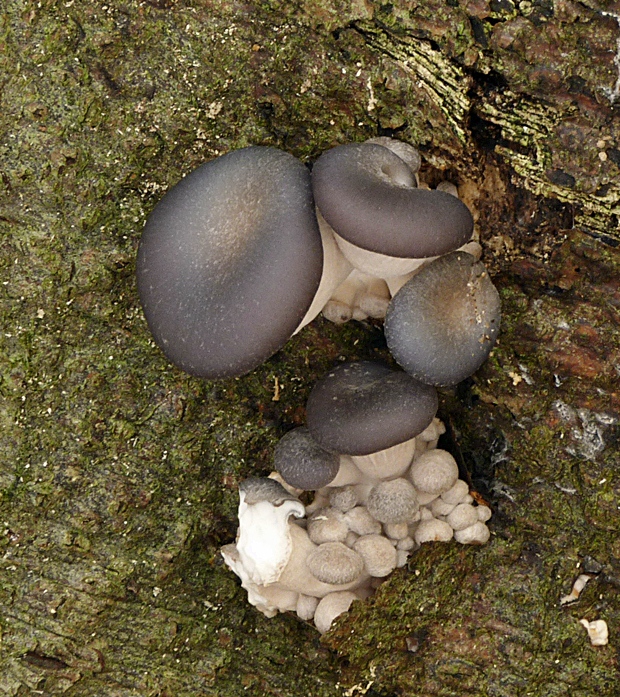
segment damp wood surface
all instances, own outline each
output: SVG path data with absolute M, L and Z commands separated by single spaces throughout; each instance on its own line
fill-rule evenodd
M 131 697 L 413 695 L 496 697 L 566 695 L 615 697 L 619 680 L 620 574 L 619 338 L 620 264 L 618 219 L 620 150 L 620 4 L 613 2 L 442 0 L 380 4 L 367 0 L 234 3 L 223 0 L 5 0 L 0 9 L 0 345 L 0 696 Z M 479 494 L 494 508 L 491 540 L 484 548 L 426 545 L 382 585 L 374 599 L 354 605 L 321 640 L 315 629 L 286 614 L 267 620 L 253 608 L 217 550 L 235 538 L 238 481 L 270 472 L 274 445 L 287 430 L 304 422 L 304 403 L 314 381 L 342 359 L 389 359 L 380 324 L 354 322 L 339 328 L 319 318 L 249 376 L 214 383 L 192 378 L 171 367 L 152 342 L 137 299 L 133 264 L 144 219 L 165 191 L 201 162 L 250 143 L 276 145 L 309 162 L 334 144 L 390 134 L 420 146 L 426 182 L 453 181 L 473 211 L 486 262 L 503 300 L 503 330 L 488 363 L 468 382 L 441 394 L 441 415 L 449 425 L 451 444 Z M 580 620 L 605 619 L 611 631 L 608 646 L 592 648 Z M 582 572 L 592 577 L 575 604 L 558 604 Z

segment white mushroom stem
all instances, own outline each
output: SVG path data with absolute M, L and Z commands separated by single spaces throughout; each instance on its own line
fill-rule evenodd
M 358 596 L 351 592 L 343 592 L 333 593 L 327 596 L 320 601 L 316 609 L 314 616 L 315 625 L 319 632 L 323 634 L 328 631 L 335 619 L 341 614 L 348 611 L 352 603 Z
M 352 456 L 346 455 L 340 455 L 340 466 L 337 475 L 326 488 L 332 488 L 358 484 L 367 481 L 367 478 L 356 465 Z
M 355 268 L 368 274 L 385 279 L 409 274 L 417 269 L 427 259 L 404 258 L 391 256 L 364 249 L 346 240 L 334 232 L 334 238 L 341 252 Z
M 363 320 L 369 317 L 384 319 L 388 304 L 391 297 L 386 283 L 381 279 L 353 269 L 344 281 L 339 285 L 323 308 L 323 314 L 329 320 L 338 324 L 343 323 L 351 319 Z
M 317 210 L 317 216 L 323 249 L 323 270 L 319 286 L 310 307 L 294 333 L 298 333 L 301 329 L 318 316 L 332 296 L 335 291 L 343 282 L 353 269 L 352 265 L 343 255 L 335 241 L 333 231 Z
M 358 469 L 366 476 L 376 479 L 387 479 L 398 478 L 404 474 L 410 466 L 416 451 L 416 439 L 415 437 L 407 441 L 395 445 L 391 447 L 368 455 L 350 457 Z

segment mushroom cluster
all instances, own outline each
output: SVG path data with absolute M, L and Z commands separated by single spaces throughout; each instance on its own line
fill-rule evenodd
M 418 187 L 419 154 L 412 146 L 387 138 L 378 138 L 359 144 L 340 145 L 320 155 L 311 172 L 294 156 L 272 147 L 253 146 L 234 151 L 200 166 L 174 186 L 155 207 L 146 222 L 137 257 L 137 283 L 142 306 L 154 339 L 170 361 L 190 374 L 214 379 L 243 375 L 262 363 L 284 345 L 287 340 L 321 312 L 332 321 L 385 317 L 388 346 L 405 370 L 433 385 L 455 384 L 474 372 L 487 357 L 499 330 L 499 298 L 479 258 L 480 246 L 472 242 L 473 218 L 467 207 L 452 193 Z
M 297 158 L 273 147 L 253 146 L 225 154 L 197 168 L 169 191 L 148 216 L 137 257 L 137 286 L 147 322 L 156 342 L 171 362 L 192 375 L 215 379 L 240 376 L 260 365 L 321 312 L 333 322 L 370 318 L 385 319 L 386 344 L 404 372 L 371 362 L 340 364 L 315 385 L 306 404 L 307 425 L 288 432 L 276 447 L 271 478 L 250 478 L 241 483 L 237 542 L 221 549 L 226 563 L 239 577 L 251 603 L 268 616 L 290 609 L 322 631 L 356 599 L 370 596 L 379 583 L 424 543 L 436 541 L 482 544 L 488 541 L 490 509 L 474 502 L 451 454 L 436 445 L 445 428 L 437 416 L 437 386 L 454 385 L 473 374 L 488 356 L 496 340 L 500 322 L 500 299 L 480 258 L 481 246 L 471 241 L 474 218 L 449 184 L 430 190 L 419 182 L 420 155 L 414 147 L 389 138 L 376 138 L 364 143 L 337 146 L 319 156 L 311 172 Z M 308 507 L 298 497 L 305 491 L 316 492 Z
M 462 544 L 484 544 L 489 538 L 490 507 L 475 504 L 466 482 L 460 479 L 456 461 L 447 451 L 436 447 L 445 427 L 435 415 L 437 406 L 436 390 L 406 374 L 373 362 L 339 364 L 315 385 L 307 403 L 307 427 L 299 427 L 284 435 L 275 450 L 272 478 L 252 478 L 241 483 L 237 542 L 221 549 L 226 563 L 240 578 L 251 603 L 269 617 L 280 611 L 295 611 L 302 620 L 313 620 L 320 633 L 328 630 L 336 616 L 348 610 L 353 600 L 368 597 L 393 570 L 405 565 L 410 554 L 426 542 L 455 540 Z M 312 503 L 305 507 L 298 497 L 306 490 L 316 491 Z

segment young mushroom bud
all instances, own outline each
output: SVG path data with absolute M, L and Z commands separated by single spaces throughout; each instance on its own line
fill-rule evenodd
M 447 542 L 451 540 L 453 536 L 453 530 L 447 522 L 433 518 L 421 521 L 416 528 L 414 534 L 414 540 L 419 545 L 430 542 Z
M 291 155 L 272 147 L 253 146 L 228 153 L 199 167 L 174 186 L 156 206 L 149 216 L 141 240 L 137 262 L 138 290 L 148 324 L 156 342 L 170 360 L 188 373 L 209 378 L 221 378 L 241 375 L 255 368 L 279 349 L 294 332 L 311 304 L 321 278 L 323 255 L 308 169 Z
M 363 557 L 366 570 L 371 577 L 380 578 L 387 576 L 396 568 L 397 560 L 397 555 L 396 548 L 385 536 L 374 534 L 359 537 L 353 545 L 353 549 Z
M 419 382 L 405 373 L 394 371 L 381 364 L 370 362 L 340 364 L 316 383 L 310 394 L 306 409 L 308 428 L 314 439 L 326 449 L 351 455 L 368 455 L 409 440 L 421 432 L 431 423 L 437 408 L 437 394 L 434 388 Z
M 314 490 L 322 488 L 331 482 L 337 475 L 340 464 L 340 458 L 338 454 L 327 450 L 320 446 L 312 437 L 306 427 L 300 427 L 290 431 L 282 437 L 276 447 L 274 457 L 274 465 L 276 470 L 289 485 L 304 490 Z
M 425 452 L 412 463 L 408 476 L 418 492 L 422 492 L 429 495 L 438 496 L 452 489 L 458 480 L 458 465 L 450 453 L 441 449 L 434 449 Z
M 399 478 L 393 480 L 381 481 L 372 488 L 368 497 L 367 506 L 369 513 L 376 519 L 385 524 L 412 522 L 419 508 L 416 492 L 414 487 L 407 479 Z
M 311 574 L 320 581 L 327 584 L 342 585 L 353 582 L 360 578 L 364 570 L 364 563 L 361 556 L 341 542 L 327 542 L 318 546 L 316 550 L 309 555 L 306 560 L 306 565 Z
M 489 355 L 498 335 L 500 323 L 500 298 L 484 266 L 466 252 L 454 252 L 435 260 L 413 277 L 396 293 L 389 306 L 385 322 L 385 333 L 388 346 L 396 361 L 409 373 L 421 381 L 434 385 L 454 385 L 474 373 Z

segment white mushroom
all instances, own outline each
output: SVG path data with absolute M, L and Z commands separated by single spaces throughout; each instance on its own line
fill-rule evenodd
M 388 575 L 396 568 L 397 558 L 396 550 L 392 543 L 385 537 L 375 534 L 362 536 L 354 544 L 353 549 L 363 558 L 365 567 L 370 576 L 375 577 L 384 577 Z
M 385 533 L 390 539 L 399 540 L 404 538 L 408 536 L 408 525 L 405 521 L 401 523 L 388 523 L 384 524 L 383 528 Z
M 455 530 L 454 535 L 454 539 L 461 544 L 470 544 L 481 545 L 486 543 L 490 537 L 490 532 L 487 526 L 483 522 L 477 521 L 472 525 L 460 530 Z
M 344 516 L 343 512 L 333 508 L 322 508 L 312 514 L 307 523 L 307 531 L 310 538 L 314 543 L 319 545 L 326 542 L 343 542 L 349 531 Z
M 323 634 L 329 630 L 334 620 L 341 614 L 348 611 L 352 603 L 357 597 L 355 593 L 348 591 L 331 593 L 323 598 L 318 604 L 314 614 L 314 623 L 319 632 Z
M 453 530 L 446 522 L 433 518 L 422 520 L 415 529 L 414 538 L 415 542 L 419 545 L 430 542 L 446 542 L 451 540 L 453 536 Z
M 467 483 L 461 479 L 457 479 L 453 486 L 449 490 L 442 493 L 441 497 L 444 502 L 454 505 L 464 502 L 465 497 L 469 496 L 469 487 Z
M 447 516 L 454 510 L 455 506 L 454 504 L 450 504 L 445 502 L 441 497 L 436 497 L 431 503 L 429 507 L 434 517 L 443 516 Z
M 477 510 L 470 504 L 459 504 L 446 516 L 446 522 L 456 531 L 461 531 L 479 522 Z
M 331 489 L 329 495 L 329 502 L 332 507 L 344 512 L 351 510 L 358 502 L 355 490 L 351 486 L 341 487 Z
M 447 451 L 439 449 L 433 449 L 425 452 L 412 463 L 409 475 L 411 481 L 417 490 L 429 494 L 440 495 L 453 487 L 458 478 L 458 467 L 453 457 Z
M 383 523 L 403 523 L 411 522 L 418 511 L 419 507 L 415 489 L 409 481 L 403 478 L 382 481 L 375 485 L 368 496 L 367 507 L 373 517 Z
M 375 533 L 378 534 L 381 532 L 381 524 L 373 517 L 365 506 L 357 506 L 345 513 L 345 520 L 350 530 L 359 535 L 363 535 Z
M 358 581 L 362 575 L 364 568 L 364 562 L 361 556 L 341 542 L 328 542 L 318 546 L 306 559 L 306 567 L 314 577 L 325 584 L 342 585 Z
M 354 268 L 347 277 L 334 291 L 322 311 L 324 316 L 329 320 L 337 324 L 345 323 L 351 319 L 363 320 L 369 317 L 380 319 L 384 319 L 391 296 L 388 286 L 384 280 L 368 274 Z

